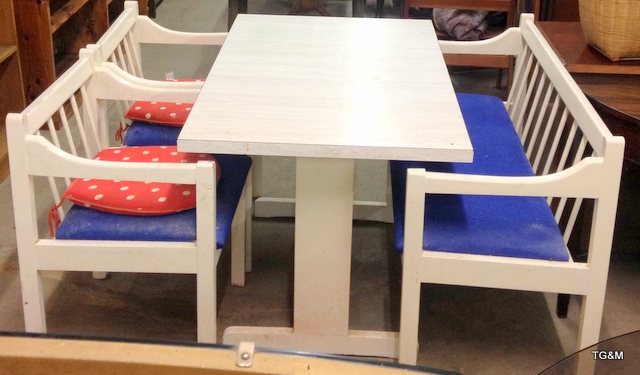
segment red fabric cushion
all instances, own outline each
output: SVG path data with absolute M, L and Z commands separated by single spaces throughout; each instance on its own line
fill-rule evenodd
M 193 103 L 152 102 L 146 101 L 136 101 L 126 113 L 125 117 L 132 120 L 136 120 L 173 126 L 183 126 L 191 110 Z M 201 79 L 186 79 L 182 80 L 173 80 L 176 81 L 194 81 L 201 82 Z
M 75 179 L 63 195 L 63 200 L 68 199 L 75 204 L 101 211 L 120 214 L 147 216 L 162 215 L 181 211 L 195 207 L 195 185 L 133 181 L 89 179 Z M 202 160 L 216 160 L 210 155 L 178 152 L 175 146 L 148 146 L 144 147 L 133 147 L 111 148 L 99 152 L 94 159 L 113 161 L 132 162 L 153 162 L 192 163 Z M 220 170 L 216 162 L 218 180 L 220 177 Z

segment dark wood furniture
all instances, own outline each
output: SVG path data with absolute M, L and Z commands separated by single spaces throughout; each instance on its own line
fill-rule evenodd
M 15 16 L 26 99 L 27 103 L 31 102 L 50 85 L 63 72 L 77 60 L 79 50 L 90 43 L 95 43 L 109 27 L 110 19 L 114 19 L 123 10 L 123 0 L 50 0 L 46 1 L 26 0 L 13 0 L 15 9 Z M 141 14 L 148 14 L 148 0 L 138 0 Z
M 568 70 L 583 91 L 591 101 L 605 122 L 613 133 L 624 136 L 626 140 L 626 158 L 636 163 L 640 163 L 640 61 L 628 61 L 612 62 L 585 42 L 580 23 L 576 22 L 539 22 L 540 29 L 563 61 Z
M 0 182 L 4 180 L 9 173 L 7 141 L 6 140 L 5 119 L 8 112 L 20 112 L 25 107 L 21 70 L 21 64 L 18 46 L 18 39 L 15 25 L 13 4 L 12 0 L 0 0 Z
M 579 4 L 578 0 L 535 0 L 540 2 L 540 15 L 539 19 L 545 21 L 562 21 L 577 22 L 580 20 L 579 15 Z

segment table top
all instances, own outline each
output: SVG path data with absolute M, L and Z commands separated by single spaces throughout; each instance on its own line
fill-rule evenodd
M 241 14 L 236 19 L 178 139 L 178 148 L 184 151 L 306 157 L 364 159 L 450 161 L 472 161 L 473 151 L 432 23 L 424 20 L 417 20 Z

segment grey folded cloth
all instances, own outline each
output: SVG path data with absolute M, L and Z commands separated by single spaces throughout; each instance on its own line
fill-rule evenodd
M 433 10 L 433 21 L 436 28 L 446 33 L 457 40 L 464 40 L 468 41 L 481 39 L 488 27 L 488 23 L 487 18 L 490 12 L 486 11 L 459 10 L 453 9 L 441 9 L 437 8 Z

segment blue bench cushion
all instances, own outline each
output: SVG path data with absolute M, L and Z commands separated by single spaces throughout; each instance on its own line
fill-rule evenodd
M 195 209 L 187 210 L 173 214 L 158 216 L 141 216 L 121 215 L 97 211 L 73 205 L 60 225 L 56 233 L 56 239 L 113 240 L 152 241 L 168 241 L 191 242 L 196 240 L 196 228 Z M 244 155 L 228 155 L 216 154 L 213 155 L 220 165 L 221 169 L 225 171 L 217 185 L 216 206 L 217 219 L 216 225 L 217 245 L 219 249 L 223 247 L 230 232 L 231 224 L 251 166 L 251 158 Z
M 169 126 L 140 121 L 133 121 L 126 133 L 123 142 L 123 146 L 139 146 L 162 145 L 168 145 L 166 146 L 176 145 L 178 136 L 182 128 L 174 126 Z
M 519 197 L 464 195 L 448 195 L 428 194 L 426 201 L 423 248 L 436 251 L 563 261 L 568 261 L 568 254 L 561 234 L 544 197 Z M 458 100 L 474 149 L 474 163 L 449 163 L 394 161 L 390 163 L 393 197 L 393 206 L 397 251 L 402 252 L 404 241 L 404 218 L 407 168 L 422 168 L 430 171 L 469 174 L 508 176 L 531 176 L 533 173 L 502 100 L 493 96 L 470 94 L 458 94 Z

